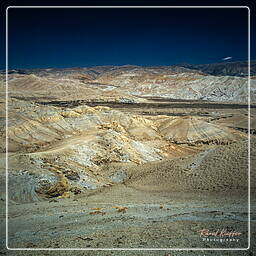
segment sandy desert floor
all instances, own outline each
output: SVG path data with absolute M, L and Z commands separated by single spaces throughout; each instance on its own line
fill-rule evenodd
M 248 211 L 247 196 L 246 192 L 237 194 L 233 192 L 209 193 L 155 192 L 141 191 L 122 185 L 83 197 L 56 200 L 25 204 L 15 204 L 9 206 L 9 248 L 83 248 L 87 249 L 96 248 L 229 248 L 243 248 L 247 245 L 248 219 Z M 39 251 L 5 251 L 6 255 L 142 255 L 254 255 L 255 248 L 255 200 L 252 204 L 251 215 L 251 249 L 247 251 L 232 252 L 226 251 L 189 252 L 165 251 L 64 251 L 59 252 Z M 203 241 L 199 231 L 203 229 L 216 230 L 220 229 L 235 230 L 243 234 L 233 240 Z M 2 215 L 1 237 L 4 236 L 4 224 Z M 96 211 L 91 208 L 98 208 L 103 213 L 95 214 L 89 214 Z M 119 213 L 115 207 L 128 207 Z

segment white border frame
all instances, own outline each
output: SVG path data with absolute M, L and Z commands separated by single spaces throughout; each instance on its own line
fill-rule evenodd
M 6 247 L 8 250 L 31 251 L 76 251 L 80 250 L 89 251 L 189 251 L 187 250 L 194 251 L 244 251 L 250 249 L 250 235 L 251 233 L 250 226 L 250 174 L 251 170 L 250 165 L 250 87 L 250 22 L 250 8 L 247 6 L 8 6 L 6 9 Z M 12 248 L 8 247 L 8 13 L 9 9 L 13 9 L 16 8 L 79 8 L 90 8 L 94 9 L 99 8 L 151 8 L 181 8 L 179 9 L 188 8 L 196 9 L 205 8 L 214 8 L 218 9 L 223 8 L 225 9 L 232 8 L 248 9 L 248 75 L 248 235 L 248 248 Z

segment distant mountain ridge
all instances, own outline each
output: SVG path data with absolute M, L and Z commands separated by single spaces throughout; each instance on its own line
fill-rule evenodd
M 35 74 L 41 76 L 52 74 L 56 74 L 63 75 L 80 73 L 86 74 L 95 78 L 103 73 L 110 71 L 117 70 L 128 70 L 133 68 L 144 69 L 159 69 L 172 71 L 177 72 L 200 72 L 211 75 L 216 76 L 237 76 L 244 77 L 248 75 L 248 61 L 240 61 L 238 62 L 226 62 L 207 64 L 179 64 L 167 66 L 141 66 L 131 65 L 115 66 L 111 65 L 103 66 L 81 67 L 67 68 L 47 68 L 25 69 L 13 69 L 9 70 L 9 74 Z M 256 61 L 252 60 L 250 64 L 251 70 L 251 76 L 256 76 Z M 4 74 L 6 70 L 1 70 L 0 73 Z
M 176 66 L 178 66 L 187 68 L 200 71 L 211 75 L 220 76 L 239 76 L 243 77 L 248 75 L 248 63 L 247 61 L 243 61 L 241 62 L 226 62 L 207 64 L 180 64 Z M 256 74 L 256 61 L 251 61 L 250 65 L 251 69 L 251 76 L 255 76 Z

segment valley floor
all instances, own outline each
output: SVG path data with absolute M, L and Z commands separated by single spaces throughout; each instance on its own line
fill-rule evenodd
M 251 217 L 251 249 L 247 251 L 206 251 L 202 252 L 198 251 L 191 252 L 185 251 L 167 251 L 168 248 L 242 248 L 248 247 L 248 213 L 247 194 L 234 192 L 210 193 L 186 193 L 178 192 L 168 193 L 146 192 L 123 185 L 119 185 L 113 188 L 107 188 L 101 191 L 82 197 L 63 199 L 24 204 L 9 204 L 8 247 L 15 248 L 82 248 L 87 251 L 63 251 L 59 252 L 53 251 L 6 251 L 7 255 L 144 255 L 252 255 L 256 248 L 255 233 L 256 220 L 255 211 L 256 204 L 252 202 Z M 207 241 L 200 237 L 200 232 L 204 228 L 212 232 L 217 230 L 236 231 L 242 234 L 234 237 L 211 237 L 217 241 Z M 92 251 L 91 248 L 165 248 L 165 250 L 147 251 Z M 1 244 L 4 248 L 5 223 L 2 214 L 1 233 Z M 116 207 L 128 207 L 119 213 Z M 91 214 L 97 212 L 99 214 Z

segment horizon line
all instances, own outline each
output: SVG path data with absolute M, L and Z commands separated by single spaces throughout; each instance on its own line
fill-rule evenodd
M 205 65 L 222 64 L 226 64 L 248 62 L 248 60 L 242 60 L 238 61 L 224 61 L 208 63 L 194 63 L 184 62 L 173 64 L 168 64 L 150 65 L 141 64 L 143 65 L 137 64 L 115 64 L 91 65 L 79 66 L 59 67 L 52 67 L 54 66 L 46 67 L 19 67 L 9 68 L 8 71 L 15 70 L 19 70 L 46 69 L 61 69 L 80 68 L 84 68 L 103 67 L 123 67 L 127 66 L 142 67 L 167 67 L 183 65 Z M 1 68 L 0 70 L 3 71 L 3 70 L 6 71 L 6 68 Z M 250 60 L 250 62 L 256 62 L 256 58 L 255 60 Z

